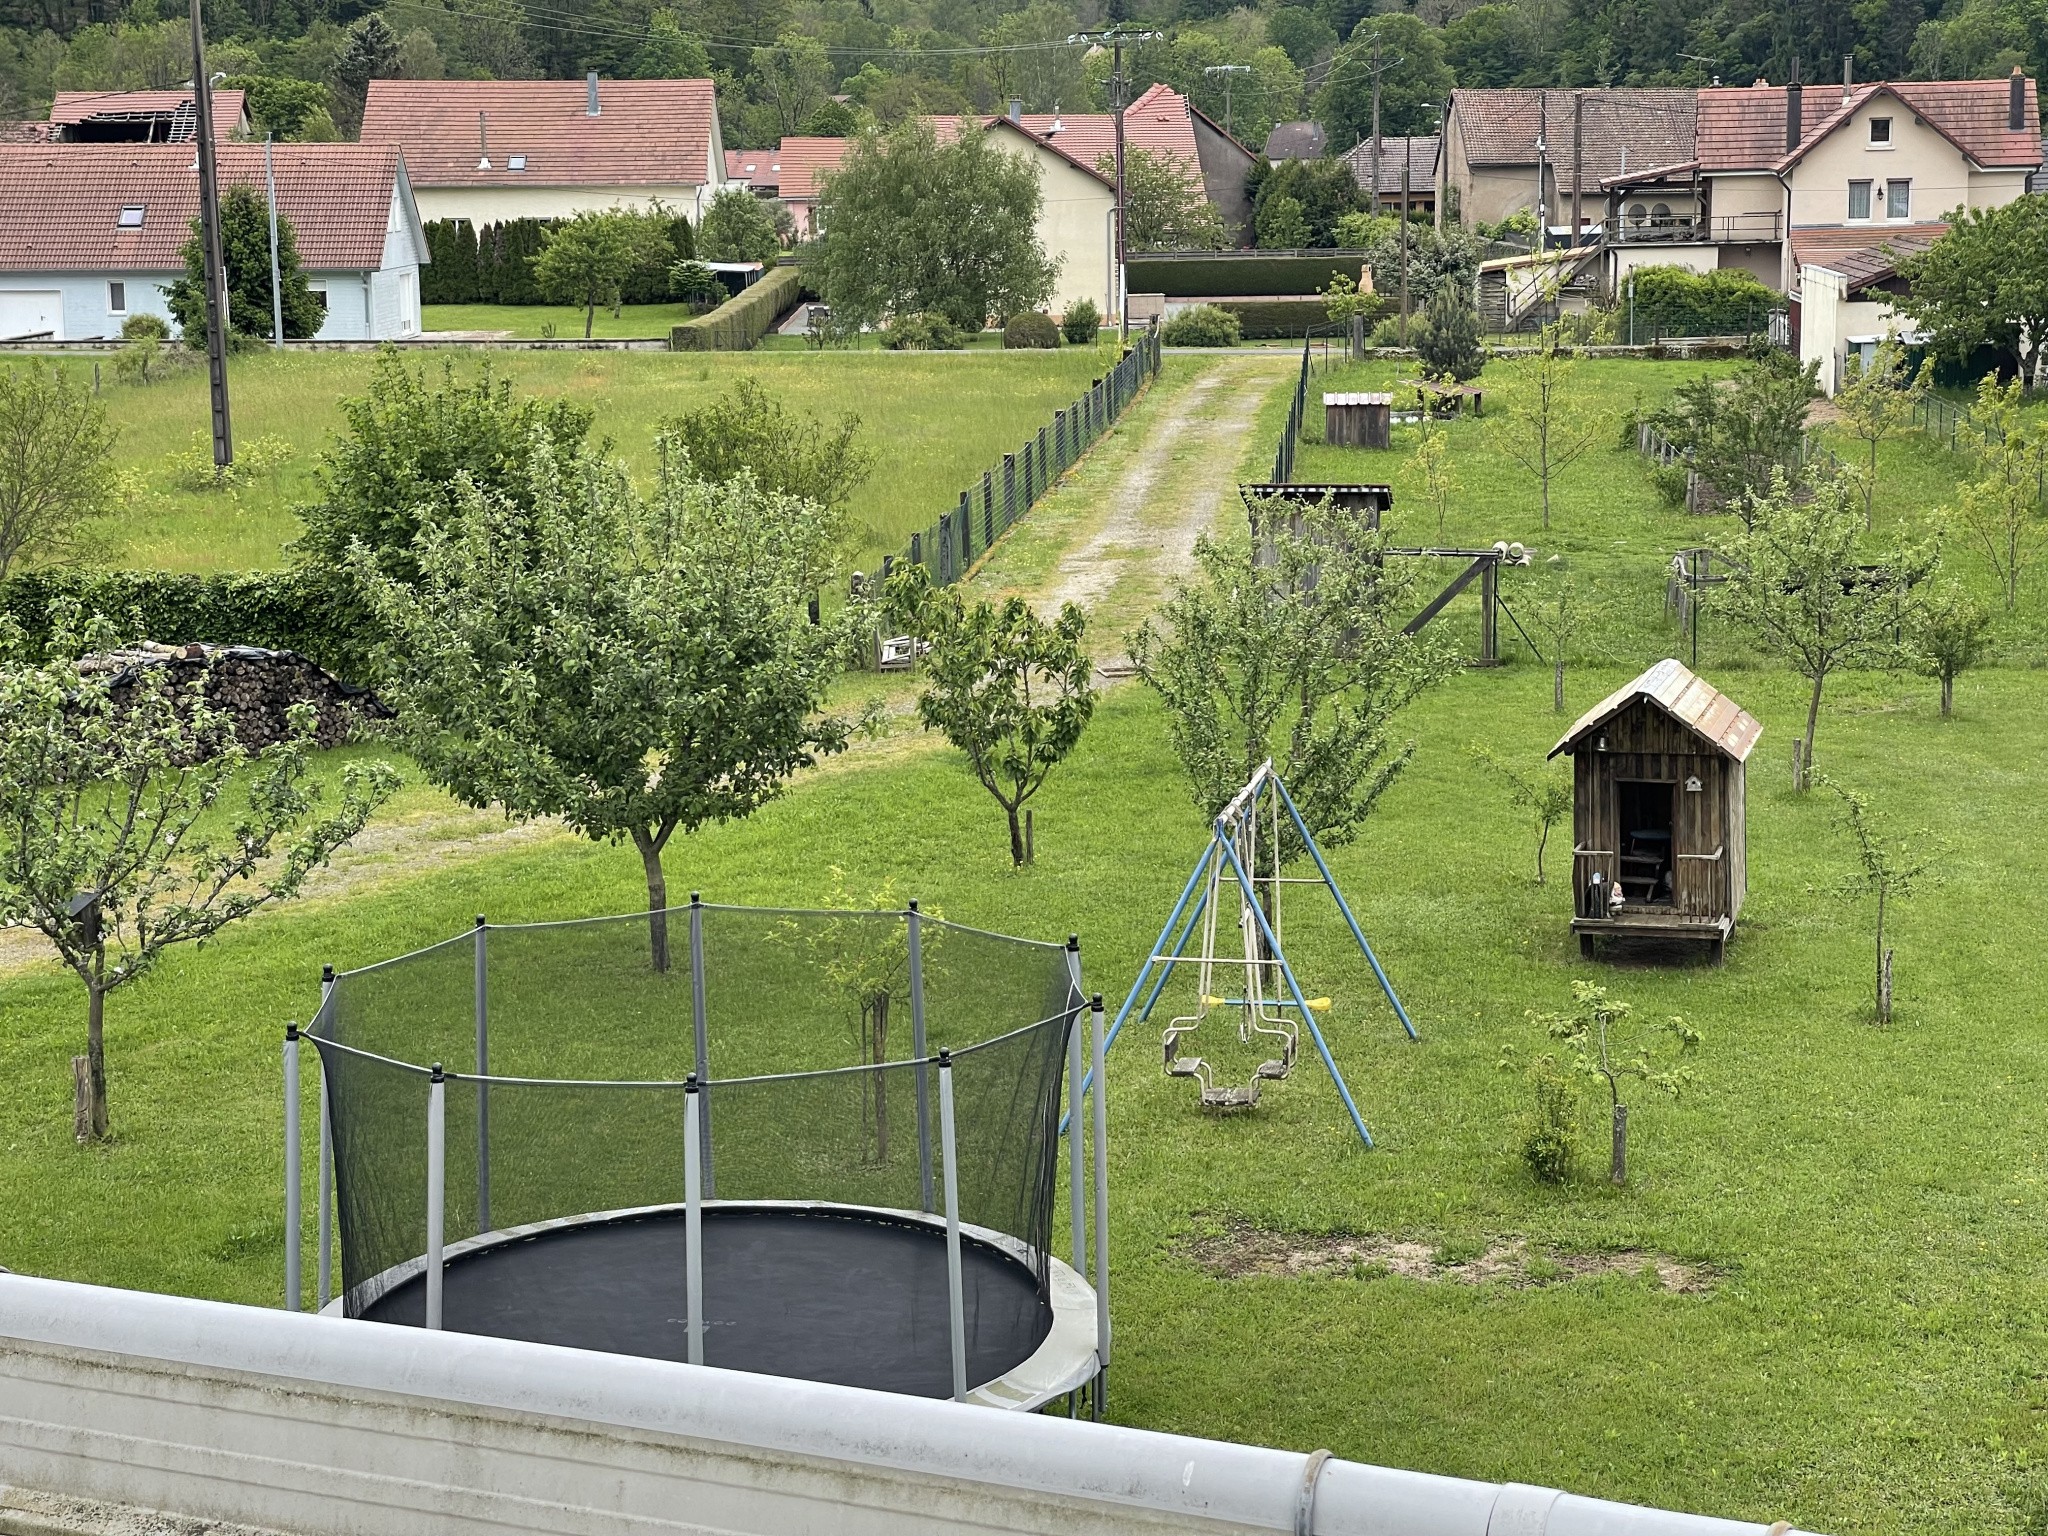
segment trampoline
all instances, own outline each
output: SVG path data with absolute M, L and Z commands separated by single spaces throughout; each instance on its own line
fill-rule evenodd
M 1078 949 L 989 934 L 904 912 L 798 912 L 711 906 L 693 899 L 688 909 L 558 924 L 488 925 L 393 961 L 327 976 L 310 1035 L 320 1059 L 316 1304 L 327 1313 L 1029 1410 L 1057 1400 L 1100 1414 L 1108 1351 L 1102 1104 L 1066 1096 L 1085 1080 L 1084 1041 L 1102 1037 L 1100 1006 L 1081 994 Z M 287 1206 L 296 1205 L 298 1035 L 287 1031 Z M 1067 1261 L 1054 1253 L 1063 1108 L 1079 1130 L 1067 1140 Z M 298 1213 L 287 1210 L 287 1303 L 303 1300 Z

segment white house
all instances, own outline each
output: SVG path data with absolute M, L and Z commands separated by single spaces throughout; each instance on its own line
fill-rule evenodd
M 359 142 L 403 149 L 423 219 L 468 219 L 476 228 L 520 218 L 561 219 L 586 210 L 662 206 L 695 222 L 703 205 L 726 183 L 726 167 L 712 80 L 602 80 L 594 72 L 584 80 L 428 81 L 381 79 L 370 81 Z
M 0 145 L 0 339 L 32 337 L 69 340 L 116 336 L 129 315 L 146 312 L 168 317 L 166 290 L 184 271 L 183 251 L 199 211 L 199 186 L 191 144 Z M 276 145 L 274 167 L 279 212 L 291 225 L 302 268 L 329 315 L 318 340 L 371 340 L 418 334 L 420 326 L 419 269 L 428 256 L 403 157 L 395 148 L 343 144 Z M 219 185 L 264 187 L 264 150 L 260 145 L 221 144 L 216 152 Z

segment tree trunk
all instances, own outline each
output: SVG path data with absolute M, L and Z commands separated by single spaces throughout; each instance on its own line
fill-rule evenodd
M 1548 823 L 1543 823 L 1539 829 L 1539 841 L 1536 857 L 1536 867 L 1537 883 L 1541 886 L 1546 883 L 1545 878 L 1544 859 L 1550 827 Z
M 1015 807 L 1006 807 L 1010 838 L 1013 867 L 1023 867 L 1028 861 L 1021 818 L 1019 809 Z
M 1626 1179 L 1628 1107 L 1616 1101 L 1612 1108 L 1612 1134 L 1610 1180 L 1613 1184 L 1619 1186 L 1624 1184 Z
M 1954 673 L 1945 670 L 1940 677 L 1940 713 L 1943 718 L 1949 718 L 1952 714 Z
M 1878 440 L 1873 437 L 1870 441 L 1869 462 L 1864 486 L 1865 514 L 1865 531 L 1869 532 L 1873 525 L 1874 507 L 1874 488 L 1878 454 Z
M 1541 476 L 1542 527 L 1546 532 L 1550 526 L 1550 479 L 1547 469 Z
M 670 967 L 666 910 L 668 905 L 665 877 L 659 846 L 652 837 L 639 828 L 633 831 L 633 840 L 642 857 L 648 892 L 648 902 L 651 962 L 653 970 L 658 973 L 666 973 Z
M 1553 682 L 1553 712 L 1561 714 L 1565 709 L 1565 668 L 1560 645 L 1558 660 L 1554 663 Z
M 585 340 L 591 339 L 594 322 L 595 305 L 594 300 L 586 309 L 586 321 Z
M 1024 813 L 1024 844 L 1026 865 L 1035 865 L 1035 846 L 1033 813 L 1028 807 Z
M 1876 1007 L 1878 1024 L 1887 1026 L 1891 1020 L 1891 954 L 1884 946 L 1885 892 L 1881 886 L 1877 894 L 1877 914 L 1875 939 L 1876 955 Z
M 82 1074 L 77 1075 L 74 1127 L 80 1140 L 101 1141 L 108 1137 L 110 1129 L 105 1068 L 104 1037 L 104 990 L 88 983 L 88 1039 Z
M 1814 757 L 1814 745 L 1825 674 L 1821 672 L 1814 676 L 1800 758 L 1795 789 L 1802 792 L 1809 788 Z

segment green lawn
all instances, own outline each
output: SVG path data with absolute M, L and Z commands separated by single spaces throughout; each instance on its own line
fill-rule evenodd
M 1208 1119 L 1159 1068 L 1156 1024 L 1132 1027 L 1111 1061 L 1116 1416 L 1120 1421 L 1705 1511 L 1855 1536 L 2035 1536 L 2048 1527 L 2048 1162 L 2039 1129 L 2048 1065 L 2035 957 L 2048 910 L 2039 774 L 2048 754 L 2048 678 L 2031 660 L 1966 675 L 1945 722 L 1928 679 L 1866 671 L 1831 684 L 1819 762 L 1900 823 L 1941 837 L 1943 881 L 1896 912 L 1898 1023 L 1873 1026 L 1869 910 L 1826 893 L 1853 857 L 1824 797 L 1791 794 L 1786 766 L 1805 691 L 1709 623 L 1701 667 L 1766 724 L 1749 776 L 1750 895 L 1725 966 L 1582 963 L 1568 931 L 1569 890 L 1531 882 L 1534 837 L 1467 757 L 1471 740 L 1533 765 L 1561 732 L 1546 673 L 1510 644 L 1504 668 L 1461 674 L 1406 715 L 1415 761 L 1334 866 L 1424 1038 L 1407 1045 L 1333 912 L 1291 897 L 1287 944 L 1306 987 L 1336 999 L 1325 1027 L 1379 1148 L 1362 1151 L 1312 1056 L 1250 1116 Z M 351 874 L 351 888 L 263 917 L 116 995 L 108 1014 L 117 1141 L 85 1152 L 69 1141 L 69 1058 L 83 1036 L 83 992 L 47 964 L 0 963 L 0 1264 L 33 1273 L 274 1304 L 282 1268 L 278 1028 L 316 1007 L 321 963 L 352 967 L 463 931 L 478 910 L 504 922 L 630 910 L 643 895 L 635 856 L 562 836 L 479 847 L 411 872 L 403 836 Z M 1136 685 L 1108 694 L 1081 748 L 1037 802 L 1037 867 L 1011 871 L 1001 817 L 953 753 L 907 733 L 813 774 L 755 817 L 673 845 L 669 887 L 724 902 L 811 904 L 888 881 L 968 925 L 1051 939 L 1080 932 L 1089 982 L 1119 1000 L 1203 842 L 1154 702 Z M 1663 561 L 1729 526 L 1663 507 L 1634 454 L 1598 447 L 1560 484 L 1555 528 L 1542 535 L 1530 486 L 1502 460 L 1489 417 L 1452 427 L 1466 488 L 1445 537 L 1567 550 L 1600 598 L 1602 623 L 1568 678 L 1574 713 L 1679 643 L 1661 616 Z M 1636 1094 L 1629 1188 L 1600 1179 L 1601 1112 L 1587 1103 L 1581 1177 L 1561 1190 L 1535 1185 L 1513 1150 L 1526 1091 L 1496 1060 L 1583 976 L 1598 977 L 1647 1015 L 1680 1013 L 1703 1035 L 1695 1086 L 1678 1103 Z M 1217 1274 L 1200 1260 L 1223 1233 L 1250 1229 L 1268 1246 L 1312 1248 L 1320 1235 L 1409 1242 L 1450 1261 L 1517 1241 L 1552 1262 L 1628 1254 L 1621 1272 L 1536 1284 L 1468 1283 L 1443 1266 L 1411 1279 L 1364 1265 L 1303 1277 Z M 1942 450 L 1911 439 L 1887 447 L 1879 528 L 1916 518 L 1946 496 L 1956 468 Z M 1588 371 L 1586 389 L 1613 411 L 1668 389 L 1691 365 L 1612 363 Z M 1392 454 L 1304 447 L 1299 476 L 1409 482 L 1401 442 Z M 1692 1267 L 1700 1288 L 1674 1293 L 1636 1270 L 1659 1259 Z M 380 827 L 431 816 L 438 798 L 415 787 Z M 1328 387 L 1364 388 L 1384 375 L 1358 369 Z M 1978 557 L 1958 547 L 1958 568 L 1985 585 Z M 1407 508 L 1396 528 L 1435 538 Z M 1284 391 L 1262 408 L 1277 433 Z
M 962 489 L 1075 398 L 1114 361 L 1094 348 L 1053 351 L 950 354 L 510 352 L 426 354 L 419 365 L 470 374 L 486 364 L 523 391 L 572 397 L 596 410 L 595 435 L 607 436 L 636 472 L 651 471 L 653 434 L 661 420 L 707 401 L 749 375 L 794 406 L 831 420 L 844 410 L 858 413 L 882 466 L 852 502 L 852 512 L 872 533 L 865 557 L 895 550 L 954 503 Z M 96 558 L 110 564 L 202 571 L 274 567 L 299 531 L 294 506 L 310 496 L 319 454 L 340 423 L 339 400 L 363 388 L 376 359 L 369 353 L 251 353 L 233 358 L 230 368 L 232 422 L 241 450 L 276 448 L 283 463 L 230 491 L 187 489 L 166 463 L 168 454 L 196 452 L 209 464 L 205 370 L 192 369 L 150 386 L 120 384 L 103 368 L 105 396 L 132 494 L 123 512 L 99 530 Z
M 516 338 L 582 339 L 585 334 L 585 311 L 571 306 L 467 304 L 422 306 L 422 328 L 427 332 L 474 332 L 497 333 Z M 668 338 L 671 328 L 695 317 L 695 313 L 685 304 L 624 305 L 616 317 L 611 310 L 600 307 L 595 313 L 591 334 L 598 339 Z

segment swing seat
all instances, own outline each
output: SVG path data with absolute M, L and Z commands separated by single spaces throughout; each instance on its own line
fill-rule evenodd
M 1182 1077 L 1203 1077 L 1206 1071 L 1206 1065 L 1201 1058 L 1195 1057 L 1180 1058 L 1171 1056 L 1166 1063 L 1166 1071 L 1169 1076 Z
M 1266 1080 L 1284 1080 L 1291 1074 L 1292 1064 L 1290 1060 L 1269 1060 L 1259 1065 L 1255 1073 L 1256 1078 Z
M 1200 1097 L 1203 1108 L 1229 1110 L 1255 1107 L 1259 1100 L 1259 1085 L 1256 1078 L 1246 1085 L 1217 1088 L 1205 1086 Z

